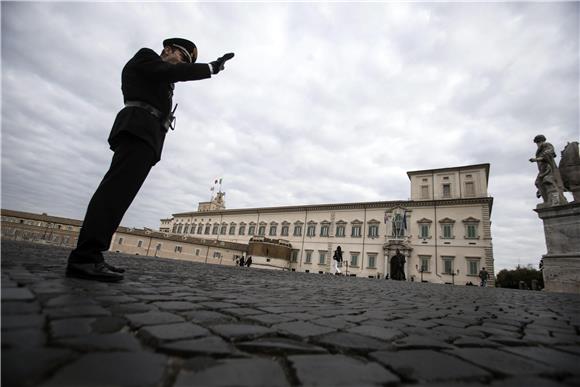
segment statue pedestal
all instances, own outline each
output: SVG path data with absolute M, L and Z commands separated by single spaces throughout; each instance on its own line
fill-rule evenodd
M 535 210 L 543 221 L 547 250 L 547 254 L 543 255 L 543 274 L 545 290 L 556 292 L 580 293 L 580 203 L 574 202 L 568 204 L 549 207 L 542 207 Z

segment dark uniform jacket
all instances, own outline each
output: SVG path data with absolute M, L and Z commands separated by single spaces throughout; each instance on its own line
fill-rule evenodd
M 211 77 L 210 69 L 208 64 L 199 63 L 189 64 L 184 63 L 172 64 L 163 61 L 159 55 L 149 48 L 142 48 L 135 55 L 124 67 L 122 73 L 122 90 L 124 101 L 137 101 L 146 102 L 162 112 L 163 118 L 159 119 L 143 108 L 137 107 L 125 107 L 117 115 L 108 139 L 111 149 L 115 149 L 121 137 L 127 133 L 136 136 L 149 144 L 156 153 L 156 163 L 160 159 L 166 132 L 162 125 L 163 120 L 171 112 L 174 82 L 205 79 Z

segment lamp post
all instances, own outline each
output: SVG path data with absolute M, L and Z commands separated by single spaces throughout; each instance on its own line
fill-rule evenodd
M 422 264 L 420 270 L 418 265 L 416 265 L 416 268 L 418 272 L 419 270 L 421 282 L 423 282 L 423 275 L 424 269 Z
M 452 279 L 452 283 L 454 286 L 454 277 L 457 275 L 459 275 L 459 269 L 457 269 L 457 273 L 454 271 L 451 272 Z

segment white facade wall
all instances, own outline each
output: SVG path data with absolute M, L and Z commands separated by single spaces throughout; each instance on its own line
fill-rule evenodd
M 287 240 L 292 246 L 296 261 L 290 260 L 288 268 L 299 272 L 327 273 L 332 271 L 332 255 L 338 246 L 342 247 L 344 261 L 343 272 L 361 277 L 383 278 L 391 272 L 389 260 L 398 244 L 405 247 L 408 256 L 405 271 L 408 280 L 420 281 L 422 259 L 429 259 L 429 270 L 422 273 L 423 280 L 437 283 L 478 284 L 477 272 L 483 267 L 493 276 L 493 257 L 490 226 L 490 216 L 492 200 L 487 194 L 488 164 L 438 170 L 409 172 L 412 200 L 396 202 L 353 203 L 306 206 L 226 210 L 210 212 L 197 212 L 174 214 L 170 224 L 173 231 L 175 225 L 181 225 L 182 232 L 186 224 L 197 226 L 193 236 L 247 244 L 252 236 L 248 234 L 250 225 L 254 225 L 256 236 L 261 225 L 265 227 L 264 237 Z M 391 214 L 396 208 L 406 212 L 407 228 L 404 238 L 393 238 L 391 218 L 385 223 L 386 214 Z M 453 226 L 451 238 L 444 238 L 441 220 Z M 425 238 L 420 238 L 420 220 L 429 224 L 429 235 Z M 475 238 L 467 238 L 467 224 L 475 225 L 477 233 Z M 445 272 L 445 259 L 451 259 L 452 275 Z M 369 225 L 379 226 L 377 236 L 369 235 Z M 433 186 L 436 198 L 424 198 L 424 185 L 428 185 L 429 195 L 433 196 Z M 293 235 L 296 223 L 302 224 L 302 233 L 298 236 Z M 352 236 L 352 228 L 358 224 L 361 228 L 360 236 Z M 310 237 L 307 233 L 309 224 L 315 226 L 315 235 Z M 337 235 L 338 225 L 345 225 L 344 236 Z M 328 226 L 328 236 L 321 236 L 322 225 Z M 281 235 L 283 225 L 289 225 L 288 235 Z M 449 196 L 443 198 L 443 184 L 448 184 L 447 192 Z M 245 235 L 239 235 L 239 226 L 245 224 Z M 197 234 L 197 227 L 203 223 L 204 234 Z M 271 225 L 276 225 L 276 235 L 270 235 Z M 218 224 L 218 236 L 212 233 L 214 224 Z M 351 264 L 351 255 L 357 255 L 356 265 Z M 222 224 L 227 226 L 225 235 L 220 233 Z M 230 234 L 230 225 L 235 225 L 235 235 Z M 210 224 L 210 234 L 205 234 L 206 224 Z M 468 182 L 472 187 L 465 189 Z
M 489 165 L 484 164 L 482 165 L 470 166 L 437 170 L 432 170 L 412 172 L 408 172 L 411 182 L 411 200 L 440 200 L 449 198 L 444 196 L 443 187 L 444 184 L 450 184 L 451 189 L 450 194 L 451 198 L 459 198 L 482 197 L 487 196 Z M 473 193 L 471 194 L 468 184 L 473 183 Z M 427 186 L 427 195 L 425 195 L 422 186 Z

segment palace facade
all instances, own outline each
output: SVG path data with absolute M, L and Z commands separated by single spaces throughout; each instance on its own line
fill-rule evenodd
M 405 257 L 404 272 L 408 281 L 422 281 L 438 283 L 477 284 L 479 270 L 484 266 L 493 278 L 494 264 L 490 218 L 494 199 L 487 194 L 490 164 L 479 164 L 466 166 L 406 172 L 410 181 L 411 200 L 345 203 L 238 209 L 226 209 L 222 191 L 210 202 L 199 203 L 198 211 L 175 213 L 170 218 L 162 219 L 159 232 L 186 237 L 194 237 L 241 244 L 264 240 L 273 240 L 290 248 L 287 259 L 269 256 L 266 248 L 264 255 L 253 259 L 259 262 L 275 258 L 279 268 L 295 271 L 315 273 L 331 273 L 333 251 L 341 245 L 344 261 L 343 272 L 348 275 L 361 277 L 382 278 L 393 275 L 395 262 L 390 261 L 398 249 Z M 492 277 L 488 283 L 494 286 Z

